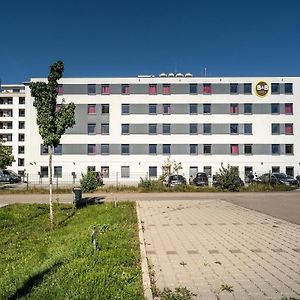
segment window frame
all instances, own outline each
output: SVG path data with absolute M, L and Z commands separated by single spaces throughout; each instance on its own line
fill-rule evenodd
M 211 155 L 212 153 L 212 144 L 203 144 L 203 154 L 206 155 Z
M 151 155 L 157 155 L 157 144 L 149 144 L 148 147 L 148 154 Z
M 130 133 L 130 125 L 128 123 L 124 123 L 122 124 L 121 125 L 121 135 L 129 135 Z
M 204 103 L 203 106 L 203 114 L 208 115 L 210 115 L 212 112 L 211 113 L 212 109 L 211 111 L 212 105 L 209 103 Z M 209 110 L 207 113 L 206 108 L 209 108 Z
M 128 144 L 121 144 L 121 155 L 129 155 L 130 153 L 130 145 Z
M 171 144 L 163 144 L 162 147 L 162 154 L 165 155 L 171 155 Z
M 124 115 L 129 115 L 130 113 L 130 104 L 126 103 L 122 103 L 124 104 L 121 104 L 121 114 Z

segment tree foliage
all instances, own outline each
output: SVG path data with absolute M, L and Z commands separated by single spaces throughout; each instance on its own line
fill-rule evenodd
M 4 145 L 2 140 L 0 140 L 0 169 L 4 169 L 8 166 L 12 164 L 11 163 L 15 161 L 13 154 L 12 156 L 12 151 L 11 147 L 7 146 Z
M 218 173 L 216 173 L 217 178 L 220 184 L 220 186 L 222 190 L 233 191 L 238 191 L 239 189 L 240 184 L 239 183 L 239 178 L 236 169 L 232 167 L 229 165 L 226 167 L 225 168 L 222 164 L 220 169 Z
M 82 179 L 80 180 L 81 186 L 82 191 L 85 192 L 92 192 L 96 190 L 98 186 L 98 183 L 94 172 L 90 171 L 86 173 L 88 174 L 82 174 Z

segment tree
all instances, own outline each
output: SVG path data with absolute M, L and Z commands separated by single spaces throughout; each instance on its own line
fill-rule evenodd
M 12 164 L 11 163 L 15 161 L 13 154 L 12 156 L 12 151 L 11 147 L 3 145 L 3 142 L 0 138 L 0 169 L 4 169 L 8 166 Z
M 222 165 L 224 164 L 221 164 L 221 168 L 220 168 L 218 173 L 216 173 L 217 178 L 220 184 L 220 186 L 222 190 L 233 191 L 238 191 L 239 189 L 240 184 L 239 183 L 239 177 L 235 168 L 232 167 L 228 164 L 227 168 Z
M 48 82 L 31 82 L 29 86 L 31 91 L 31 96 L 35 98 L 32 105 L 37 108 L 37 124 L 39 128 L 39 133 L 45 146 L 48 146 L 49 152 L 49 189 L 50 219 L 51 227 L 53 227 L 53 214 L 52 203 L 53 199 L 52 190 L 52 161 L 53 149 L 59 145 L 61 137 L 65 132 L 67 128 L 72 127 L 75 123 L 75 104 L 73 103 L 65 104 L 64 98 L 58 110 L 57 107 L 58 81 L 62 76 L 64 69 L 64 64 L 62 61 L 58 61 L 50 66 L 50 72 L 48 76 Z

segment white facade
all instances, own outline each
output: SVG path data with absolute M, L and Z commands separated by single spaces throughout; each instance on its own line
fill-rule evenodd
M 181 172 L 187 179 L 192 172 L 204 170 L 212 174 L 216 173 L 222 164 L 238 167 L 241 176 L 250 171 L 259 174 L 274 171 L 287 172 L 296 175 L 300 174 L 300 141 L 299 137 L 300 123 L 300 77 L 236 77 L 232 78 L 188 77 L 137 77 L 135 78 L 65 78 L 60 81 L 62 95 L 58 96 L 59 102 L 64 98 L 66 102 L 74 102 L 76 106 L 76 125 L 61 138 L 62 154 L 54 156 L 53 165 L 58 167 L 57 173 L 62 173 L 62 180 L 71 181 L 73 171 L 79 179 L 81 173 L 85 173 L 88 166 L 94 166 L 96 171 L 110 173 L 103 181 L 129 183 L 140 181 L 140 177 L 154 175 L 157 167 L 157 178 L 162 172 L 162 165 L 169 156 L 182 164 Z M 33 99 L 26 85 L 26 146 L 25 157 L 26 171 L 34 178 L 38 178 L 41 173 L 45 176 L 45 169 L 48 165 L 48 156 L 41 154 L 41 141 L 36 123 L 36 109 L 32 106 Z M 267 95 L 257 95 L 256 90 L 265 83 Z M 88 104 L 97 106 L 95 116 L 88 114 Z M 109 104 L 109 114 L 100 112 L 102 104 Z M 88 134 L 88 124 L 95 124 L 95 134 Z M 109 134 L 102 134 L 101 124 L 108 124 Z M 129 124 L 129 134 L 122 134 L 122 124 Z M 101 154 L 102 145 L 109 145 L 109 154 Z M 129 154 L 121 154 L 122 145 L 129 145 Z M 149 145 L 156 145 L 156 154 L 149 154 Z M 168 128 L 162 124 L 170 124 L 170 133 L 163 134 L 162 128 Z M 156 113 L 149 113 L 149 104 L 156 105 Z M 122 103 L 129 107 L 129 113 L 122 113 Z M 210 113 L 204 113 L 204 104 L 210 104 Z M 89 145 L 91 150 L 95 144 L 95 154 L 87 154 Z M 170 154 L 163 154 L 163 148 L 167 149 L 170 144 Z M 194 144 L 197 153 L 189 153 Z M 88 88 L 95 89 L 95 93 L 88 94 Z M 31 81 L 46 81 L 42 78 L 35 78 Z M 238 108 L 237 114 L 232 107 L 236 104 Z M 166 84 L 170 84 L 170 94 L 164 95 L 169 92 Z M 204 153 L 210 145 L 210 153 Z M 148 93 L 152 86 L 153 95 Z M 211 132 L 204 133 L 210 126 Z M 237 92 L 232 92 L 235 88 L 237 83 Z M 191 112 L 197 106 L 197 112 Z M 153 123 L 152 130 L 148 125 Z M 168 103 L 171 110 L 166 109 Z M 245 112 L 251 107 L 251 112 Z
M 15 160 L 9 168 L 17 173 L 22 174 L 24 173 L 25 145 L 25 89 L 24 85 L 2 85 L 0 91 L 0 138 L 5 141 L 5 145 L 12 147 L 12 153 L 15 159 Z

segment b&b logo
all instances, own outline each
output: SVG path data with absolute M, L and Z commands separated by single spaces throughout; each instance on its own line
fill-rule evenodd
M 269 92 L 269 85 L 265 82 L 263 81 L 259 81 L 255 86 L 255 92 L 257 96 L 261 97 L 265 97 Z

